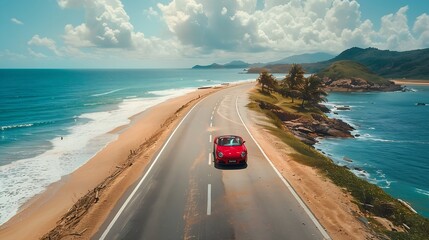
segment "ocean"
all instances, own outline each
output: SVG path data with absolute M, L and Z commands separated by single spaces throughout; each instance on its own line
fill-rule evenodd
M 130 117 L 166 100 L 185 94 L 203 86 L 213 86 L 228 82 L 236 82 L 254 80 L 258 77 L 254 74 L 239 74 L 240 69 L 226 70 L 159 69 L 129 70 L 75 70 L 47 69 L 0 69 L 0 224 L 4 223 L 18 212 L 18 208 L 32 197 L 46 189 L 48 185 L 61 179 L 81 166 L 110 142 L 116 139 L 119 135 L 110 132 L 116 128 L 130 123 Z
M 351 139 L 322 139 L 315 147 L 326 154 L 338 164 L 347 167 L 358 176 L 367 180 L 377 185 L 394 197 L 409 202 L 418 213 L 429 218 L 429 86 L 411 86 L 412 91 L 404 92 L 358 93 L 329 93 L 327 106 L 333 110 L 328 116 L 342 119 L 357 129 L 352 134 L 358 137 Z M 349 106 L 351 110 L 336 110 L 337 106 Z M 421 106 L 417 103 L 426 103 Z

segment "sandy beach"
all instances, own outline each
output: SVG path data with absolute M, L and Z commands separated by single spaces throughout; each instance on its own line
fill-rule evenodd
M 429 80 L 415 80 L 409 79 L 411 80 L 405 79 L 396 79 L 392 80 L 395 84 L 400 85 L 406 85 L 404 86 L 411 85 L 422 85 L 429 86 Z
M 201 89 L 180 97 L 172 99 L 153 107 L 138 115 L 134 116 L 130 125 L 116 130 L 120 132 L 118 139 L 108 145 L 83 166 L 57 183 L 53 184 L 44 192 L 27 203 L 18 214 L 0 228 L 0 239 L 39 239 L 55 227 L 60 219 L 73 205 L 80 198 L 92 190 L 119 168 L 124 168 L 120 175 L 100 193 L 98 202 L 92 206 L 74 227 L 68 232 L 69 236 L 61 239 L 89 239 L 99 228 L 123 193 L 139 178 L 152 157 L 180 120 L 192 106 L 205 96 L 220 89 Z M 288 157 L 292 150 L 273 136 L 266 134 L 264 129 L 259 125 L 262 117 L 256 113 L 249 110 L 253 120 L 251 131 L 263 148 L 273 160 L 277 168 L 292 185 L 326 229 L 333 239 L 368 239 L 371 235 L 364 225 L 355 217 L 362 215 L 348 193 L 337 187 L 315 170 L 309 167 L 299 164 Z M 132 167 L 122 167 L 130 165 L 130 155 L 132 159 Z

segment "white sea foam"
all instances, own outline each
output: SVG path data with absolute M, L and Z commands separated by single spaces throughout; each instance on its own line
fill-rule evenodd
M 420 188 L 415 188 L 415 190 L 417 193 L 425 195 L 429 197 L 429 191 L 428 190 L 418 189 Z
M 388 180 L 382 170 L 377 170 L 376 172 L 376 176 L 374 177 L 369 173 L 366 170 L 358 168 L 352 168 L 350 171 L 355 174 L 355 175 L 368 181 L 380 187 L 381 188 L 387 189 L 390 188 L 390 187 L 393 182 Z
M 351 169 L 350 171 L 354 173 L 355 175 L 363 178 L 368 179 L 370 178 L 370 174 L 364 170 L 356 169 Z
M 170 89 L 164 90 L 150 91 L 147 93 L 160 96 L 166 96 L 175 97 L 180 96 L 193 91 L 196 89 L 194 88 L 183 88 L 181 89 Z
M 17 128 L 30 127 L 34 125 L 35 124 L 30 123 L 28 124 L 22 124 L 10 125 L 6 126 L 2 126 L 1 125 L 0 130 L 4 131 L 2 130 Z
M 364 141 L 384 142 L 389 143 L 403 143 L 414 144 L 418 144 L 429 145 L 429 142 L 421 141 L 403 140 L 386 139 L 377 137 L 367 133 L 363 134 L 358 137 L 356 137 L 356 139 Z
M 189 88 L 185 89 L 174 89 L 155 92 L 161 97 L 141 99 L 143 98 L 124 99 L 119 105 L 117 109 L 111 111 L 87 113 L 76 117 L 76 125 L 71 127 L 67 130 L 68 135 L 63 136 L 63 140 L 59 137 L 51 140 L 52 148 L 42 154 L 32 158 L 16 161 L 0 167 L 0 224 L 4 223 L 16 214 L 19 208 L 32 197 L 44 191 L 48 185 L 59 180 L 64 176 L 72 172 L 81 166 L 109 143 L 117 138 L 117 134 L 108 133 L 113 129 L 130 123 L 129 118 L 145 110 L 150 107 L 165 101 L 171 98 L 186 94 L 194 89 Z M 89 121 L 79 121 L 79 119 L 85 119 Z
M 90 95 L 93 97 L 96 97 L 106 95 L 120 91 L 126 89 L 124 88 L 120 88 L 122 89 L 117 89 L 102 93 Z

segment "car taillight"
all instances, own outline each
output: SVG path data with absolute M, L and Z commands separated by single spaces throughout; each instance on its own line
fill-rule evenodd
M 241 157 L 244 158 L 245 157 L 247 153 L 244 151 L 241 153 Z
M 222 152 L 218 152 L 218 157 L 221 158 L 223 157 L 223 153 Z

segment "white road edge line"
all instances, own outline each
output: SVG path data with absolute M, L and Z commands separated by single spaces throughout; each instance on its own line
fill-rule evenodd
M 208 184 L 207 200 L 207 215 L 211 215 L 211 184 Z
M 202 100 L 201 100 L 195 104 L 184 117 L 177 126 L 171 134 L 154 160 L 145 174 L 141 179 L 137 185 L 121 207 L 117 213 L 99 239 L 104 240 L 107 235 L 117 220 L 131 200 L 146 178 L 158 160 L 160 156 L 174 135 L 178 129 L 182 124 L 187 117 L 193 110 Z
M 208 157 L 209 155 L 208 160 L 208 164 L 211 165 L 212 161 L 211 156 L 212 158 L 212 153 L 209 153 Z
M 262 148 L 258 143 L 249 130 L 244 122 L 238 109 L 238 97 L 236 97 L 236 103 L 235 101 L 236 109 L 237 113 L 243 125 L 255 143 L 271 166 L 277 174 L 282 181 L 291 192 L 292 194 L 307 214 L 319 230 L 325 239 L 330 240 L 331 240 L 331 238 L 307 206 L 302 200 L 289 183 L 281 174 L 276 168 L 272 162 L 265 153 Z

